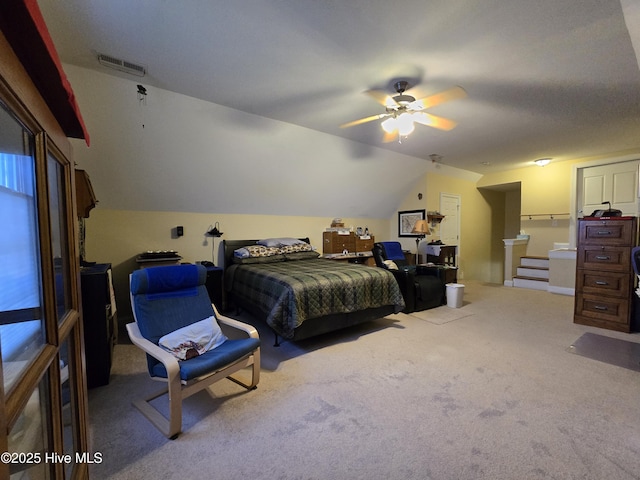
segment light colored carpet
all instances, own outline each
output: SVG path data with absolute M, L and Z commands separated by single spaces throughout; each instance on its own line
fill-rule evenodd
M 411 313 L 410 316 L 429 322 L 436 325 L 440 325 L 471 316 L 473 314 L 469 309 L 465 309 L 464 306 L 460 308 L 454 308 L 446 306 L 442 306 L 435 308 Z
M 131 401 L 158 387 L 146 376 L 144 356 L 131 345 L 117 345 L 111 384 L 89 391 L 90 436 L 94 451 L 102 452 L 104 461 L 91 467 L 92 479 L 210 478 L 215 479 L 343 480 L 554 479 L 630 480 L 640 478 L 640 373 L 567 352 L 567 348 L 586 331 L 639 343 L 639 336 L 605 331 L 572 323 L 573 297 L 465 281 L 464 307 L 471 315 L 439 326 L 403 313 L 304 342 L 273 347 L 273 338 L 263 327 L 263 372 L 257 390 L 247 392 L 231 382 L 223 381 L 185 401 L 183 433 L 176 441 L 167 440 L 131 406 Z

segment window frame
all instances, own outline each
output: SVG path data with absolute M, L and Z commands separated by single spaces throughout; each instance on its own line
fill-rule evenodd
M 81 453 L 89 452 L 88 431 L 87 393 L 84 366 L 84 346 L 81 313 L 77 215 L 75 200 L 75 177 L 71 146 L 61 127 L 4 37 L 0 32 L 0 101 L 21 125 L 35 136 L 35 174 L 38 235 L 40 246 L 40 268 L 42 287 L 42 305 L 45 330 L 45 344 L 32 361 L 18 382 L 6 391 L 2 381 L 2 366 L 0 362 L 0 451 L 7 451 L 8 433 L 16 423 L 34 390 L 40 386 L 43 378 L 47 385 L 45 443 L 51 451 L 62 452 L 64 445 L 60 359 L 60 347 L 68 339 L 69 374 L 73 421 L 72 426 L 74 451 Z M 55 292 L 55 273 L 53 255 L 51 217 L 49 197 L 47 162 L 50 154 L 63 166 L 66 221 L 67 235 L 66 242 L 69 259 L 69 290 L 70 306 L 59 323 L 57 314 Z M 65 472 L 63 464 L 49 464 L 48 468 L 49 478 L 65 478 Z M 68 478 L 82 478 L 88 475 L 88 464 L 75 464 Z M 0 463 L 0 478 L 9 477 L 9 465 Z

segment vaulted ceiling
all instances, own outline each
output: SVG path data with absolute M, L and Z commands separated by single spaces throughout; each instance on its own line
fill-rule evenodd
M 435 153 L 442 163 L 482 174 L 527 165 L 538 157 L 552 157 L 557 161 L 640 147 L 640 74 L 633 43 L 640 15 L 633 0 L 539 0 L 396 0 L 242 0 L 236 1 L 170 0 L 39 0 L 39 5 L 63 62 L 111 74 L 236 109 L 427 160 Z M 384 108 L 363 92 L 369 89 L 386 89 L 391 93 L 394 81 L 409 80 L 414 97 L 423 97 L 459 84 L 469 96 L 434 107 L 430 112 L 456 121 L 459 126 L 447 132 L 420 125 L 406 141 L 383 143 L 379 120 L 342 130 L 342 123 L 383 112 Z M 98 52 L 145 66 L 147 74 L 140 78 L 102 66 L 97 59 Z

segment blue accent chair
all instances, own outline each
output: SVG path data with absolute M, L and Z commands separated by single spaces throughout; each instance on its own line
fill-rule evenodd
M 146 352 L 148 370 L 152 379 L 165 383 L 166 387 L 149 397 L 133 403 L 136 408 L 168 438 L 176 439 L 182 428 L 182 400 L 222 379 L 227 378 L 250 390 L 255 389 L 260 377 L 260 340 L 256 329 L 252 326 L 221 315 L 212 303 L 205 287 L 207 271 L 203 265 L 174 265 L 147 268 L 135 271 L 130 275 L 130 298 L 135 322 L 125 325 L 132 343 Z M 188 360 L 179 360 L 171 353 L 158 345 L 160 338 L 179 329 L 212 316 L 216 319 L 226 338 L 222 344 Z M 168 393 L 169 405 L 169 418 L 158 411 L 150 401 Z M 251 377 L 250 382 L 243 382 L 230 375 L 250 367 Z
M 415 265 L 408 265 L 400 242 L 375 242 L 373 249 L 373 256 L 378 267 L 386 268 L 395 276 L 405 301 L 406 306 L 403 312 L 408 313 L 437 307 L 443 304 L 445 299 L 445 285 L 437 276 L 428 271 L 417 271 Z M 389 268 L 389 261 L 392 261 L 398 269 Z

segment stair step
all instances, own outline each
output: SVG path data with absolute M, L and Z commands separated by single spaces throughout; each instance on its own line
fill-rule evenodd
M 540 278 L 548 280 L 549 276 L 549 269 L 545 267 L 527 266 L 518 266 L 517 269 L 517 276 L 522 277 Z
M 513 287 L 524 288 L 539 290 L 548 290 L 549 282 L 545 279 L 538 278 L 534 277 L 524 276 L 514 276 L 513 279 Z
M 549 257 L 533 256 L 524 256 L 520 258 L 520 265 L 528 267 L 544 267 L 548 268 L 549 264 Z

